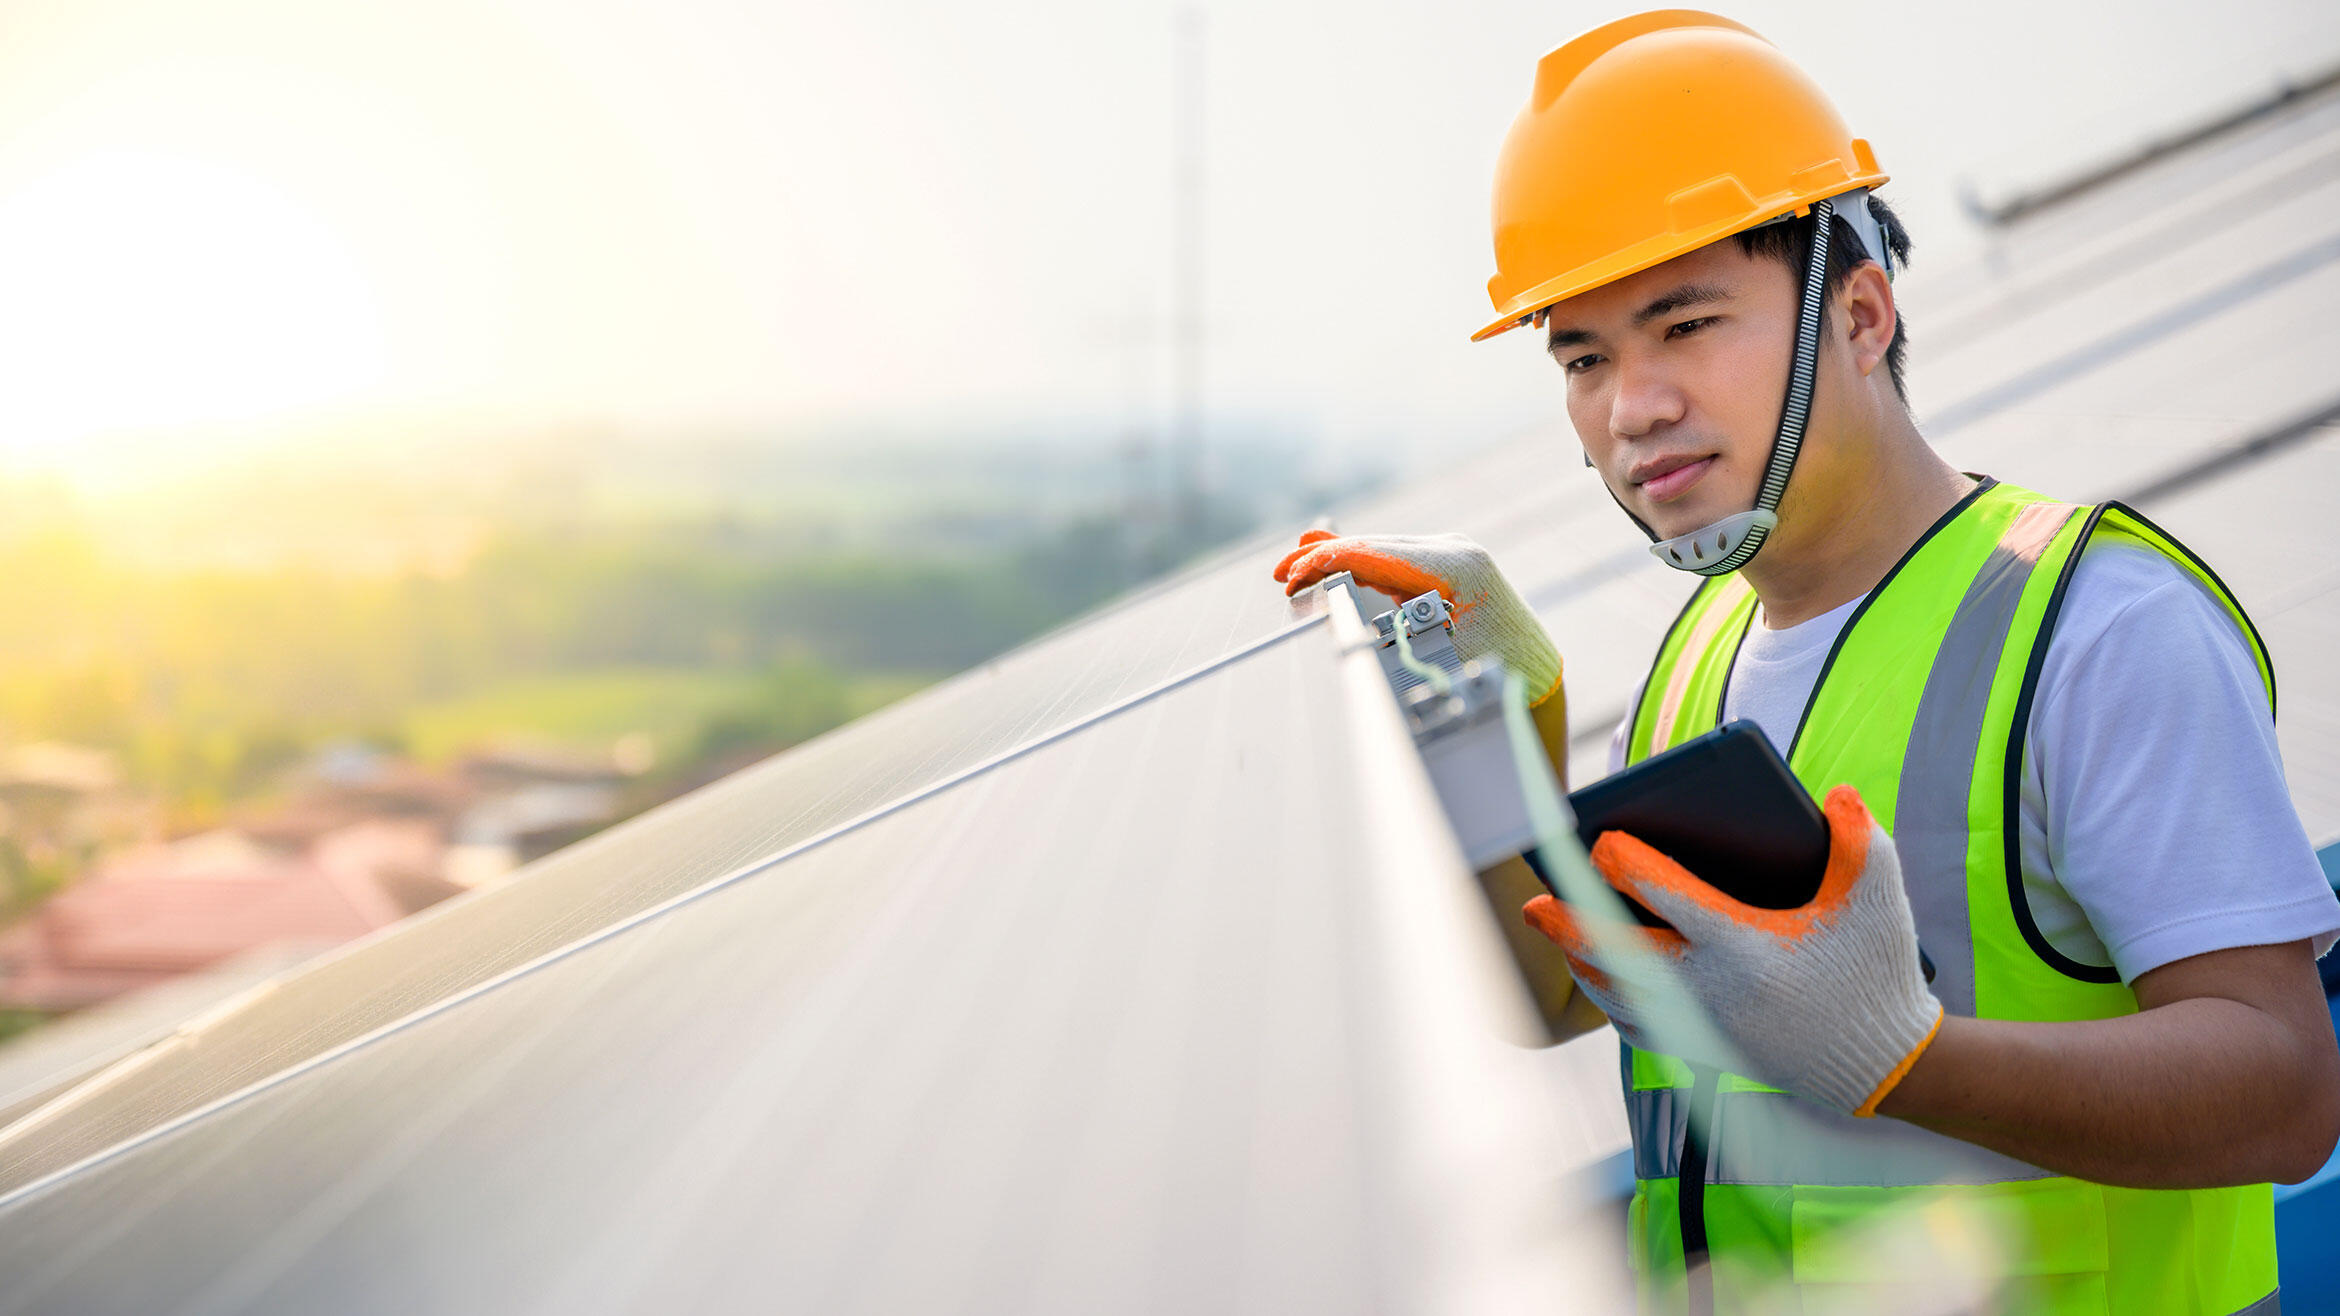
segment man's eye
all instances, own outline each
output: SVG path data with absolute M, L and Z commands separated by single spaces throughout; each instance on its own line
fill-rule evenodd
M 1683 336 L 1694 332 L 1714 322 L 1715 317 L 1703 317 L 1674 324 L 1666 333 L 1669 338 Z
M 1597 354 L 1588 354 L 1568 360 L 1563 363 L 1563 369 L 1570 374 L 1581 374 L 1603 359 Z

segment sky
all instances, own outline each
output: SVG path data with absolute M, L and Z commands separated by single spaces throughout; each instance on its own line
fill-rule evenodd
M 861 0 L 851 5 L 702 0 L 0 0 L 0 472 L 54 470 L 87 485 L 175 480 L 259 443 L 469 443 L 572 425 L 653 436 L 1061 433 L 1107 441 L 1161 430 L 1168 410 L 1174 4 L 1085 0 Z M 1520 336 L 1468 344 L 1486 312 L 1488 174 L 1541 52 L 1628 8 L 1568 3 L 1204 2 L 1204 392 L 1210 433 L 1265 432 L 1404 465 L 1559 421 L 1559 377 Z M 2146 3 L 1762 3 L 1728 8 L 1812 71 L 1882 160 L 1925 267 L 1982 240 L 1957 203 L 1961 188 L 2002 196 L 2340 61 L 2340 6 L 2313 0 Z

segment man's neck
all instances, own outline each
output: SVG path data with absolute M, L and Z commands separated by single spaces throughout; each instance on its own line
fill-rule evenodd
M 1762 604 L 1764 625 L 1781 630 L 1824 614 L 1872 590 L 1928 529 L 1974 488 L 1974 482 L 1938 457 L 1910 427 L 1882 438 L 1878 462 L 1834 498 L 1795 507 L 1787 535 L 1774 534 L 1743 572 Z

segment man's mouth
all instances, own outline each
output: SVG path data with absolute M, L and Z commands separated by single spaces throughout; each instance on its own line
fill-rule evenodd
M 1704 457 L 1679 456 L 1656 459 L 1635 468 L 1629 473 L 1628 478 L 1646 498 L 1655 503 L 1664 503 L 1682 495 L 1704 476 L 1715 459 L 1712 455 Z

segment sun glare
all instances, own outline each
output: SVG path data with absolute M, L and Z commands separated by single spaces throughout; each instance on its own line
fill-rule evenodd
M 110 433 L 255 421 L 350 400 L 380 383 L 388 368 L 376 289 L 342 239 L 298 200 L 266 179 L 189 157 L 117 152 L 88 156 L 0 193 L 0 464 L 71 467 L 77 441 Z

